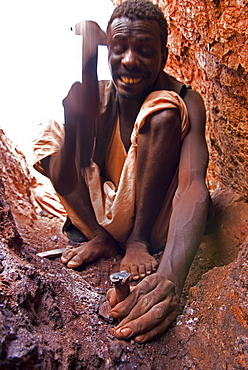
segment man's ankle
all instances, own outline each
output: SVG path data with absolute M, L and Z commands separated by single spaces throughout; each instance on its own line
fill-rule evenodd
M 146 241 L 136 238 L 129 238 L 126 243 L 126 251 L 132 250 L 135 249 L 143 249 L 145 251 L 149 252 L 149 243 Z

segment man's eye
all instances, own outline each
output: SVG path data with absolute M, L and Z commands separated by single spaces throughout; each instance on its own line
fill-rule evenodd
M 124 46 L 119 44 L 118 45 L 114 45 L 113 47 L 113 51 L 117 54 L 120 54 L 124 52 Z
M 144 48 L 143 48 L 139 50 L 140 55 L 144 56 L 145 57 L 149 57 L 153 56 L 153 50 Z

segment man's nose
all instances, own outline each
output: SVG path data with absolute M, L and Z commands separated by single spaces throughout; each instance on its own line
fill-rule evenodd
M 127 49 L 122 59 L 122 64 L 128 68 L 129 69 L 133 68 L 134 67 L 138 67 L 140 64 L 139 60 L 136 54 L 133 50 L 129 49 Z

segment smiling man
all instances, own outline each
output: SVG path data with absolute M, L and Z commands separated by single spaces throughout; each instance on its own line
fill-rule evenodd
M 75 83 L 64 100 L 65 116 L 65 125 L 63 129 L 52 120 L 42 137 L 36 141 L 35 151 L 37 160 L 35 167 L 50 178 L 69 216 L 65 232 L 69 237 L 84 241 L 78 248 L 65 250 L 61 260 L 70 268 L 76 268 L 85 263 L 92 262 L 98 258 L 114 256 L 121 247 L 126 252 L 119 269 L 129 271 L 133 279 L 144 278 L 133 290 L 126 300 L 118 304 L 113 290 L 108 293 L 112 316 L 122 320 L 114 331 L 118 338 L 135 340 L 142 343 L 150 340 L 161 334 L 177 316 L 181 292 L 191 264 L 203 235 L 208 210 L 209 196 L 205 183 L 208 154 L 204 133 L 205 127 L 205 108 L 200 95 L 164 72 L 168 52 L 166 47 L 167 27 L 163 14 L 158 7 L 146 0 L 129 0 L 119 5 L 114 11 L 108 24 L 107 35 L 93 22 L 84 23 L 84 38 L 87 48 L 84 57 L 83 84 Z M 97 44 L 107 43 L 109 52 L 109 64 L 113 81 L 101 81 L 98 88 L 96 69 Z M 164 252 L 159 267 L 152 254 L 162 248 Z M 49 142 L 44 149 L 44 142 Z

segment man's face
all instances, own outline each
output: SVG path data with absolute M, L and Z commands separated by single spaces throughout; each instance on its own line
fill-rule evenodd
M 120 96 L 130 98 L 142 100 L 151 92 L 160 71 L 163 70 L 166 58 L 162 53 L 161 48 L 160 29 L 158 23 L 152 20 L 131 20 L 125 17 L 121 17 L 114 20 L 108 31 L 109 64 L 114 83 Z

